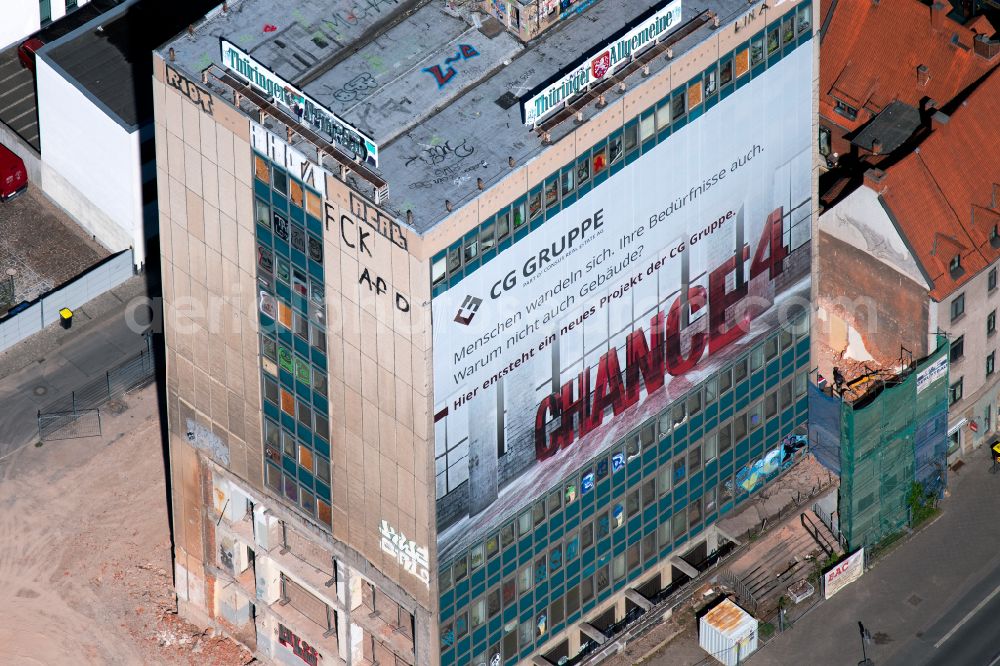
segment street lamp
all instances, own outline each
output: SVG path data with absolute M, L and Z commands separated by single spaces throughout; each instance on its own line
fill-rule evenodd
M 860 632 L 863 654 L 863 660 L 858 663 L 858 666 L 874 666 L 874 662 L 866 656 L 866 643 L 871 640 L 871 636 L 860 620 L 858 624 Z

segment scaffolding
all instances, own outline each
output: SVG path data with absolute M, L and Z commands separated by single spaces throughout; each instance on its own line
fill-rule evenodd
M 850 551 L 862 546 L 870 547 L 906 528 L 910 519 L 907 499 L 913 482 L 921 483 L 925 491 L 941 494 L 946 484 L 948 381 L 948 342 L 946 336 L 938 335 L 936 350 L 926 358 L 913 362 L 904 349 L 897 369 L 872 369 L 839 387 L 839 397 L 814 386 L 810 396 L 811 445 L 819 449 L 823 464 L 840 473 L 839 504 L 840 528 Z M 839 434 L 833 430 L 837 411 L 839 415 Z

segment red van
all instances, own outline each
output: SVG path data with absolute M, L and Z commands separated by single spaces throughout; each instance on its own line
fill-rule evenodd
M 0 143 L 0 201 L 5 201 L 25 191 L 28 186 L 28 180 L 26 168 L 21 158 Z

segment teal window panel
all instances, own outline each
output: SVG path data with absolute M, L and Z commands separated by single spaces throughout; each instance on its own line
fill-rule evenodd
M 294 341 L 293 346 L 296 353 L 303 357 L 308 358 L 310 355 L 310 346 L 308 342 L 297 336 L 293 336 Z
M 325 457 L 328 458 L 330 457 L 330 453 L 329 444 L 324 440 L 318 437 L 314 440 L 314 444 L 317 451 Z
M 456 286 L 464 277 L 461 269 L 449 278 L 448 283 L 449 288 Z
M 316 409 L 325 415 L 328 415 L 329 410 L 328 407 L 328 403 L 327 399 L 319 394 L 320 393 L 313 392 L 313 398 L 312 403 Z
M 780 357 L 768 363 L 765 367 L 765 371 L 768 377 L 776 377 L 779 375 L 780 367 Z
M 495 247 L 481 253 L 480 258 L 481 263 L 484 265 L 493 259 L 497 254 L 497 250 Z
M 723 411 L 729 409 L 733 406 L 734 396 L 733 391 L 729 391 L 719 398 L 719 409 Z M 731 412 L 729 415 L 721 414 L 719 419 L 725 419 L 731 417 Z
M 304 468 L 298 466 L 298 478 L 301 483 L 305 486 L 309 488 L 313 487 L 314 479 L 313 475 Z
M 264 401 L 263 408 L 264 413 L 271 418 L 276 421 L 280 418 L 279 415 L 279 411 L 278 407 L 274 405 L 267 401 Z
M 571 529 L 570 523 L 571 519 L 577 519 L 578 521 L 581 501 L 578 499 L 565 507 L 563 512 L 565 516 L 566 525 L 566 530 Z M 553 533 L 553 538 L 556 538 L 554 531 Z
M 503 623 L 506 624 L 513 621 L 517 620 L 517 607 L 513 605 L 503 609 L 502 613 Z
M 466 655 L 466 659 L 468 657 L 468 653 L 471 645 L 470 641 L 472 636 L 467 635 L 458 642 L 455 651 L 456 655 Z
M 307 402 L 311 402 L 311 392 L 307 385 L 297 380 L 295 382 L 295 388 L 297 396 L 303 399 Z
M 687 483 L 682 482 L 675 487 L 672 493 L 673 502 L 675 507 L 680 506 L 686 506 L 687 500 Z
M 287 430 L 291 432 L 295 432 L 296 422 L 294 418 L 288 415 L 283 412 L 281 412 L 280 418 L 282 426 Z
M 305 218 L 304 211 L 293 204 L 290 207 L 290 216 L 292 220 L 300 224 L 305 225 Z
M 699 497 L 703 494 L 702 483 L 703 485 L 704 474 L 702 470 L 689 476 L 688 482 L 690 490 L 690 498 L 693 500 Z
M 502 565 L 502 558 L 499 556 L 495 556 L 488 560 L 486 567 L 488 580 L 490 585 L 499 582 Z
M 567 581 L 574 582 L 579 579 L 580 570 L 582 565 L 581 560 L 578 558 L 569 563 L 565 568 L 566 576 Z
M 507 570 L 509 566 L 516 564 L 516 555 L 517 551 L 516 548 L 510 547 L 504 549 L 501 556 L 504 564 L 504 576 L 509 573 Z
M 294 380 L 292 375 L 283 369 L 279 369 L 279 384 L 290 391 L 294 391 Z
M 549 584 L 554 588 L 558 586 L 562 585 L 565 579 L 565 569 L 560 569 L 556 572 L 551 574 L 549 578 Z
M 592 178 L 593 187 L 596 187 L 604 182 L 610 175 L 610 169 L 606 167 Z
M 738 412 L 746 408 L 749 403 L 749 391 L 745 384 L 743 389 L 737 393 L 737 398 L 734 407 L 734 411 Z
M 291 249 L 290 253 L 290 257 L 293 264 L 303 269 L 307 266 L 305 254 L 295 249 Z
M 629 536 L 630 543 L 632 535 L 638 536 L 641 530 L 643 518 L 641 512 L 635 516 L 629 519 L 626 524 L 627 533 L 631 536 Z
M 322 282 L 324 278 L 323 268 L 322 264 L 320 264 L 310 259 L 308 262 L 308 268 L 310 275 Z
M 532 540 L 529 536 L 520 540 L 518 544 L 518 567 L 522 566 L 532 561 L 533 555 L 531 548 Z
M 489 627 L 485 624 L 472 631 L 471 637 L 474 644 L 478 645 L 481 643 L 485 643 L 488 635 L 487 631 Z M 476 649 L 476 652 L 479 652 L 484 648 L 481 646 Z
M 655 465 L 657 457 L 658 451 L 656 447 L 651 447 L 641 453 L 641 463 L 644 470 L 643 474 L 647 473 L 645 469 L 651 464 Z
M 502 241 L 498 245 L 498 252 L 502 252 L 512 246 L 512 241 L 511 237 L 507 237 Z
M 745 438 L 737 443 L 734 450 L 737 463 L 738 465 L 740 461 L 745 461 L 749 454 L 749 440 Z
M 290 287 L 280 281 L 276 281 L 276 285 L 275 290 L 277 295 L 285 301 L 287 302 L 291 300 L 291 292 Z
M 259 317 L 260 325 L 262 330 L 268 331 L 273 330 L 275 325 L 275 321 L 269 317 L 261 313 Z
M 277 209 L 281 212 L 287 212 L 288 208 L 288 203 L 286 198 L 275 191 L 272 190 L 271 197 L 272 207 Z
M 270 201 L 271 197 L 271 190 L 269 185 L 258 180 L 254 179 L 254 191 L 255 195 L 265 201 Z
M 475 597 L 484 592 L 486 585 L 486 574 L 485 567 L 480 567 L 473 572 L 470 576 L 470 592 L 471 596 Z
M 690 417 L 688 422 L 690 429 L 694 432 L 698 430 L 703 426 L 705 419 L 704 411 L 694 416 Z M 700 436 L 700 432 L 699 434 L 696 436 Z
M 564 520 L 563 512 L 561 511 L 551 518 L 549 522 L 549 527 L 553 533 L 553 538 L 558 538 L 555 536 L 557 530 L 560 530 L 558 534 L 561 534 L 561 528 L 563 524 Z
M 297 466 L 294 460 L 286 456 L 282 456 L 282 467 L 285 472 L 293 477 L 295 475 Z
M 324 354 L 318 350 L 314 348 L 311 352 L 311 359 L 313 364 L 322 371 L 326 371 L 327 367 L 327 362 L 326 358 Z
M 534 529 L 534 538 L 536 542 L 544 542 L 547 536 L 549 527 L 548 522 L 544 522 Z
M 683 439 L 687 437 L 690 426 L 690 422 L 686 422 L 674 428 L 674 437 L 675 441 Z
M 656 523 L 658 519 L 658 508 L 655 502 L 642 510 L 641 517 L 642 522 L 648 526 L 651 522 Z
M 271 231 L 257 224 L 256 228 L 256 232 L 258 241 L 266 245 L 272 244 L 273 240 L 273 235 Z
M 323 231 L 323 227 L 322 222 L 318 219 L 310 215 L 306 216 L 306 225 L 308 230 L 312 233 L 322 238 Z

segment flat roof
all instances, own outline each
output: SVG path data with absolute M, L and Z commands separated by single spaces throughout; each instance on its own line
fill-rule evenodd
M 186 0 L 182 3 L 166 2 L 159 0 L 133 0 L 112 8 L 58 39 L 41 51 L 43 56 L 117 117 L 120 123 L 129 127 L 135 127 L 152 118 L 152 50 L 201 17 L 216 4 L 218 0 Z
M 444 200 L 451 201 L 456 209 L 480 195 L 476 180 L 482 178 L 487 189 L 511 173 L 508 157 L 522 165 L 545 149 L 540 138 L 522 123 L 520 102 L 510 104 L 511 95 L 520 98 L 585 57 L 652 8 L 648 0 L 598 0 L 585 11 L 563 21 L 524 45 L 491 17 L 467 7 L 451 9 L 444 0 L 367 0 L 364 4 L 335 0 L 244 0 L 229 3 L 226 13 L 217 8 L 192 34 L 180 34 L 159 49 L 162 55 L 174 49 L 172 65 L 198 81 L 203 70 L 214 64 L 222 67 L 220 39 L 225 39 L 372 138 L 379 146 L 379 172 L 389 185 L 389 198 L 383 206 L 403 222 L 411 209 L 414 231 L 424 234 L 449 215 Z M 680 26 L 708 9 L 716 13 L 723 26 L 751 9 L 746 0 L 684 0 Z M 715 33 L 709 24 L 683 37 L 672 46 L 675 59 Z M 551 131 L 553 142 L 572 131 L 576 124 L 566 121 Z M 669 66 L 664 57 L 648 63 L 653 74 Z M 602 113 L 591 105 L 585 113 L 589 118 Z M 643 81 L 638 73 L 630 89 Z

